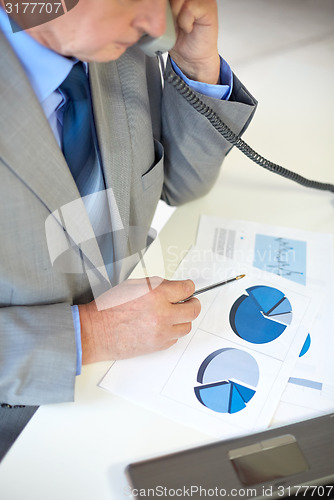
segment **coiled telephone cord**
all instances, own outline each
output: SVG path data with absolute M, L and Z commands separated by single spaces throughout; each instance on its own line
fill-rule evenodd
M 180 95 L 198 112 L 206 117 L 213 126 L 225 139 L 237 148 L 252 161 L 264 168 L 268 170 L 307 187 L 325 191 L 334 192 L 334 185 L 329 183 L 324 183 L 308 179 L 302 176 L 268 160 L 255 151 L 244 141 L 231 130 L 219 117 L 210 106 L 206 105 L 184 81 L 177 75 L 171 72 L 167 75 L 164 75 L 164 79 L 175 88 Z

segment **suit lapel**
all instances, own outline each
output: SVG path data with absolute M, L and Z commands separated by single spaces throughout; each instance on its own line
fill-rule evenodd
M 132 145 L 128 122 L 128 114 L 122 89 L 125 85 L 123 71 L 128 62 L 124 57 L 117 61 L 106 64 L 90 64 L 90 71 L 93 105 L 97 133 L 107 188 L 112 187 L 121 220 L 126 234 L 129 223 L 130 195 L 131 185 L 131 174 L 133 166 L 133 154 Z M 128 80 L 132 78 L 128 71 L 126 76 Z
M 123 258 L 131 252 L 128 238 L 129 226 L 129 213 L 130 205 L 131 173 L 133 161 L 132 156 L 131 140 L 128 126 L 126 106 L 121 88 L 121 79 L 117 62 L 112 62 L 107 64 L 90 64 L 90 71 L 91 89 L 96 129 L 107 189 L 113 188 L 108 192 L 114 199 L 114 206 L 110 205 L 113 230 L 113 244 L 115 263 L 114 271 L 116 282 L 122 280 L 124 272 L 123 268 L 126 264 Z
M 106 279 L 107 275 L 103 262 L 88 216 L 81 201 L 79 192 L 66 162 L 41 107 L 20 63 L 2 33 L 0 31 L 0 67 L 3 68 L 0 79 L 0 128 L 1 132 L 0 141 L 0 149 L 1 159 L 7 167 L 41 202 L 47 210 L 55 215 L 55 219 L 61 222 L 59 215 L 60 207 L 64 212 L 64 206 L 70 217 L 66 222 L 64 228 L 68 234 L 71 242 L 81 246 L 80 238 L 83 234 L 91 242 L 86 247 L 86 254 L 91 267 L 92 262 L 97 266 Z M 82 226 L 78 229 L 78 221 L 72 220 L 70 208 L 72 203 L 76 204 L 75 216 Z
M 138 233 L 142 236 L 143 228 L 135 227 L 130 227 L 131 201 L 130 196 L 132 187 L 132 181 L 135 176 L 136 167 L 135 162 L 139 154 L 132 135 L 138 130 L 138 115 L 141 105 L 140 94 L 142 90 L 138 87 L 138 83 L 146 79 L 145 72 L 144 56 L 142 52 L 134 48 L 126 51 L 124 55 L 116 61 L 105 64 L 90 64 L 90 74 L 93 104 L 97 132 L 107 187 L 112 187 L 119 215 L 123 225 L 123 230 L 117 232 L 117 236 L 114 241 L 114 247 L 116 259 L 122 259 L 127 255 L 137 254 L 138 250 Z M 124 276 L 128 273 L 127 264 L 124 264 Z M 144 120 L 143 126 L 147 125 Z M 143 136 L 147 133 L 145 129 Z
M 2 134 L 1 141 L 1 155 L 3 160 L 16 176 L 20 178 L 51 212 L 60 206 L 79 197 L 77 187 L 51 130 L 43 111 L 19 61 L 8 44 L 2 33 L 0 31 L 0 67 L 3 68 L 0 81 L 1 107 L 0 117 Z M 27 168 L 28 163 L 34 165 L 33 169 Z

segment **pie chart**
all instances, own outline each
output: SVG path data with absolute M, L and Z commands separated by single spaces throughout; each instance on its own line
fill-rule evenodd
M 213 352 L 204 360 L 199 369 L 197 377 L 197 381 L 200 385 L 194 388 L 197 399 L 202 405 L 218 413 L 227 413 L 232 414 L 243 410 L 256 393 L 256 388 L 259 378 L 259 369 L 256 360 L 248 353 L 239 349 L 229 348 L 224 348 Z
M 230 312 L 230 324 L 235 334 L 244 340 L 256 344 L 264 344 L 275 340 L 283 333 L 292 320 L 292 309 L 290 301 L 285 297 L 284 293 L 277 289 L 272 287 L 262 285 L 258 285 L 246 289 L 247 295 L 245 294 L 238 298 L 233 305 Z

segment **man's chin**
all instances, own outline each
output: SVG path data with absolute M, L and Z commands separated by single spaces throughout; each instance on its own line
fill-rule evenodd
M 87 62 L 93 62 L 104 63 L 116 60 L 124 54 L 126 50 L 131 46 L 120 44 L 116 44 L 108 50 L 103 50 L 98 52 L 87 54 L 85 58 L 78 58 Z

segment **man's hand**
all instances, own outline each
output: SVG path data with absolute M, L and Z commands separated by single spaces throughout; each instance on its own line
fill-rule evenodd
M 176 20 L 177 30 L 177 41 L 174 47 L 170 52 L 171 57 L 183 72 L 190 79 L 212 84 L 219 84 L 220 62 L 217 45 L 218 35 L 218 22 L 217 5 L 216 0 L 171 0 L 171 5 L 174 16 Z
M 194 298 L 184 303 L 179 304 L 175 303 L 192 295 L 194 291 L 194 284 L 191 280 L 179 281 L 169 281 L 158 278 L 149 279 L 127 280 L 104 294 L 98 300 L 98 304 L 94 301 L 88 304 L 79 306 L 83 359 L 83 364 L 106 360 L 112 360 L 128 358 L 168 348 L 177 342 L 179 338 L 189 333 L 191 329 L 191 322 L 200 314 L 200 302 Z

